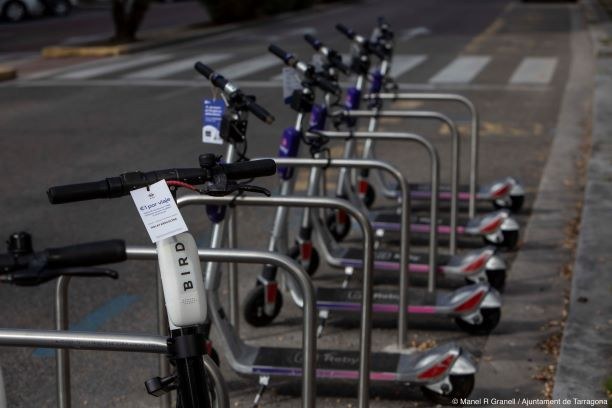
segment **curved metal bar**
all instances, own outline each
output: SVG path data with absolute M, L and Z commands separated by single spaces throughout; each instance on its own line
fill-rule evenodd
M 156 353 L 167 354 L 167 338 L 162 336 L 115 333 L 81 332 L 49 330 L 11 329 L 0 329 L 0 346 L 37 347 L 71 349 L 134 352 Z
M 430 273 L 428 277 L 428 292 L 433 295 L 435 288 L 435 272 L 437 269 L 437 225 L 438 203 L 439 171 L 439 160 L 437 152 L 434 146 L 426 139 L 420 135 L 404 132 L 371 132 L 323 131 L 319 131 L 316 133 L 307 133 L 307 136 L 317 137 L 322 135 L 331 139 L 343 139 L 348 137 L 352 137 L 360 139 L 387 140 L 408 140 L 416 142 L 420 144 L 426 148 L 430 156 L 431 162 L 431 185 L 432 197 L 430 205 L 430 228 L 429 251 L 429 267 Z
M 449 249 L 450 255 L 455 255 L 457 248 L 457 228 L 458 206 L 458 194 L 460 174 L 460 159 L 459 155 L 460 147 L 460 140 L 456 125 L 449 117 L 441 113 L 433 111 L 409 111 L 387 110 L 354 110 L 352 111 L 342 111 L 342 114 L 349 117 L 389 118 L 402 118 L 433 119 L 438 120 L 447 125 L 450 131 L 452 144 L 451 151 L 451 211 Z
M 345 200 L 324 197 L 252 197 L 248 196 L 232 197 L 215 197 L 200 195 L 186 195 L 177 200 L 177 206 L 216 204 L 222 205 L 227 204 L 257 206 L 277 206 L 317 208 L 324 207 L 341 209 L 345 211 L 355 219 L 361 227 L 363 236 L 364 256 L 363 279 L 363 293 L 360 340 L 360 362 L 358 396 L 358 407 L 367 408 L 369 404 L 370 363 L 371 341 L 373 246 L 373 233 L 367 216 L 354 206 Z M 316 301 L 312 284 L 309 277 L 288 257 L 273 253 L 265 253 L 270 255 L 269 259 L 258 258 L 258 263 L 267 263 L 274 264 L 292 273 L 304 290 L 304 310 L 305 318 L 310 326 L 306 327 L 303 335 L 304 355 L 304 369 L 303 388 L 304 396 L 303 403 L 306 408 L 306 401 L 311 403 L 310 407 L 314 406 L 316 341 L 315 327 L 316 323 Z M 248 256 L 240 257 L 236 255 L 242 252 L 259 256 L 260 252 L 251 251 L 219 250 L 218 253 L 231 253 L 234 257 L 228 258 L 236 262 L 247 262 Z M 200 256 L 211 254 L 211 261 L 225 261 L 214 257 L 220 256 L 209 250 L 199 250 Z M 306 394 L 307 390 L 313 390 L 312 395 Z M 288 267 L 299 268 L 292 272 Z
M 409 263 L 410 239 L 410 197 L 409 186 L 404 176 L 399 170 L 388 163 L 378 160 L 352 159 L 323 159 L 301 158 L 279 158 L 272 158 L 279 166 L 298 167 L 306 167 L 361 168 L 375 168 L 390 173 L 396 180 L 400 188 L 400 192 L 402 200 L 401 205 L 400 245 L 399 292 L 398 333 L 398 349 L 402 349 L 405 345 L 407 340 L 407 319 L 408 297 L 408 281 L 407 267 Z
M 213 381 L 215 389 L 219 391 L 215 394 L 216 398 L 216 402 L 215 406 L 218 408 L 229 408 L 230 404 L 229 397 L 229 390 L 220 370 L 220 369 L 212 359 L 212 358 L 207 355 L 202 356 L 205 369 L 210 376 Z
M 479 118 L 478 113 L 473 102 L 467 98 L 459 94 L 443 93 L 408 93 L 400 92 L 398 93 L 390 93 L 368 94 L 364 95 L 364 99 L 403 100 L 420 100 L 451 101 L 458 102 L 467 107 L 471 114 L 470 156 L 469 179 L 469 218 L 475 217 L 475 213 L 476 189 L 478 185 L 479 153 Z

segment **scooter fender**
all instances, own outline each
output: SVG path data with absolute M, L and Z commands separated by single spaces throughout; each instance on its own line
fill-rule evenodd
M 519 181 L 512 177 L 508 177 L 507 179 L 511 184 L 511 188 L 510 195 L 513 196 L 524 196 L 525 194 L 525 190 L 521 183 Z
M 520 229 L 519 225 L 514 218 L 513 218 L 509 216 L 504 219 L 500 228 L 503 231 L 517 231 Z
M 474 357 L 469 353 L 463 350 L 462 349 L 460 354 L 454 362 L 450 369 L 449 375 L 466 375 L 475 374 L 477 371 L 477 366 Z
M 172 324 L 177 327 L 183 327 L 202 323 L 206 320 L 207 312 L 206 295 L 196 242 L 190 233 L 186 232 L 162 240 L 157 243 L 157 249 L 164 296 L 169 319 Z
M 495 289 L 491 287 L 481 303 L 479 308 L 501 308 L 502 304 L 501 294 Z
M 507 265 L 503 258 L 496 254 L 493 254 L 487 261 L 486 266 L 486 270 L 505 270 L 507 269 Z

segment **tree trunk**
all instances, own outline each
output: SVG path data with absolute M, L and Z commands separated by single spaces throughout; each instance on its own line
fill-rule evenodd
M 112 5 L 112 15 L 114 26 L 114 36 L 112 41 L 120 43 L 136 41 L 136 34 L 143 20 L 149 5 L 149 0 L 113 0 Z

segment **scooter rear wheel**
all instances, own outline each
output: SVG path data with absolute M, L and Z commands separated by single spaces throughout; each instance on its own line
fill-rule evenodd
M 485 235 L 482 236 L 483 240 L 486 245 L 493 245 L 497 247 L 503 247 L 509 249 L 514 249 L 518 243 L 519 237 L 519 231 L 513 230 L 507 230 L 505 231 L 501 231 L 502 237 L 501 241 L 497 241 L 491 240 Z
M 472 373 L 468 375 L 450 375 L 449 380 L 452 386 L 452 391 L 447 394 L 441 394 L 424 386 L 421 389 L 426 398 L 437 404 L 446 405 L 457 405 L 455 399 L 467 398 L 470 395 L 474 387 L 475 377 Z
M 493 205 L 496 209 L 509 209 L 512 213 L 516 213 L 521 210 L 524 203 L 524 195 L 512 195 L 506 200 L 496 200 L 492 201 Z
M 277 290 L 273 314 L 269 315 L 265 313 L 265 287 L 262 285 L 258 285 L 247 294 L 244 304 L 243 315 L 246 322 L 252 326 L 257 327 L 265 326 L 269 324 L 278 316 L 283 305 L 283 300 L 281 292 Z
M 480 312 L 482 316 L 482 321 L 478 324 L 471 323 L 464 320 L 460 317 L 456 317 L 455 320 L 456 324 L 463 330 L 470 334 L 477 335 L 485 335 L 490 333 L 498 324 L 500 320 L 501 316 L 501 308 L 482 308 Z

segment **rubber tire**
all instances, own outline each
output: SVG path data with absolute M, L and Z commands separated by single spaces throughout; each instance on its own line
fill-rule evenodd
M 491 287 L 495 288 L 498 292 L 502 293 L 504 291 L 507 273 L 506 270 L 486 270 L 487 280 Z
M 309 267 L 305 269 L 305 270 L 309 276 L 314 276 L 317 271 L 320 264 L 320 257 L 317 250 L 313 246 Z M 299 256 L 300 251 L 297 245 L 290 248 L 288 252 L 288 256 L 295 260 L 299 262 L 300 261 Z
M 514 213 L 518 213 L 522 208 L 524 203 L 524 199 L 525 199 L 524 195 L 510 195 L 510 205 L 505 205 L 501 204 L 496 200 L 492 201 L 494 208 L 499 209 L 507 209 Z
M 470 334 L 475 335 L 485 335 L 490 333 L 498 324 L 500 320 L 501 316 L 501 308 L 482 308 L 481 312 L 483 320 L 480 324 L 476 325 L 467 322 L 459 317 L 455 317 L 455 322 L 461 329 Z
M 258 285 L 252 290 L 247 295 L 244 303 L 243 316 L 246 322 L 252 326 L 257 327 L 262 327 L 269 324 L 278 316 L 283 305 L 283 299 L 282 294 L 279 290 L 277 293 L 275 308 L 272 316 L 269 316 L 264 313 L 264 303 L 265 289 L 263 285 Z
M 453 403 L 454 399 L 460 399 L 469 397 L 474 387 L 475 382 L 475 378 L 474 374 L 470 374 L 466 375 L 450 375 L 449 378 L 453 389 L 448 395 L 440 394 L 425 387 L 420 387 L 425 397 L 436 404 L 447 405 L 458 405 Z
M 50 10 L 50 13 L 54 16 L 62 17 L 66 16 L 70 14 L 72 10 L 72 6 L 70 2 L 67 0 L 57 0 L 53 6 L 54 8 Z M 57 9 L 61 5 L 65 6 L 62 8 Z
M 331 212 L 326 218 L 326 225 L 328 229 L 336 241 L 340 242 L 349 234 L 351 227 L 350 221 L 346 223 L 343 229 L 339 231 L 335 228 L 336 222 L 336 216 L 334 212 Z
M 219 368 L 220 366 L 220 359 L 219 355 L 217 351 L 214 347 L 212 347 L 210 355 L 209 355 L 210 357 L 215 363 Z
M 22 21 L 28 16 L 28 12 L 27 8 L 25 4 L 18 0 L 11 0 L 5 4 L 2 10 L 2 18 L 10 22 L 14 23 Z M 8 10 L 10 6 L 15 6 L 19 7 L 23 11 L 21 15 L 18 19 L 12 19 L 8 14 Z
M 516 231 L 502 231 L 502 242 L 497 242 L 491 241 L 484 235 L 482 236 L 483 242 L 487 245 L 492 245 L 499 248 L 505 248 L 510 250 L 515 249 L 519 239 L 519 231 L 515 230 Z
M 373 205 L 376 199 L 376 192 L 372 186 L 372 185 L 368 183 L 368 185 L 365 196 L 363 199 L 363 202 L 366 207 L 369 208 Z

